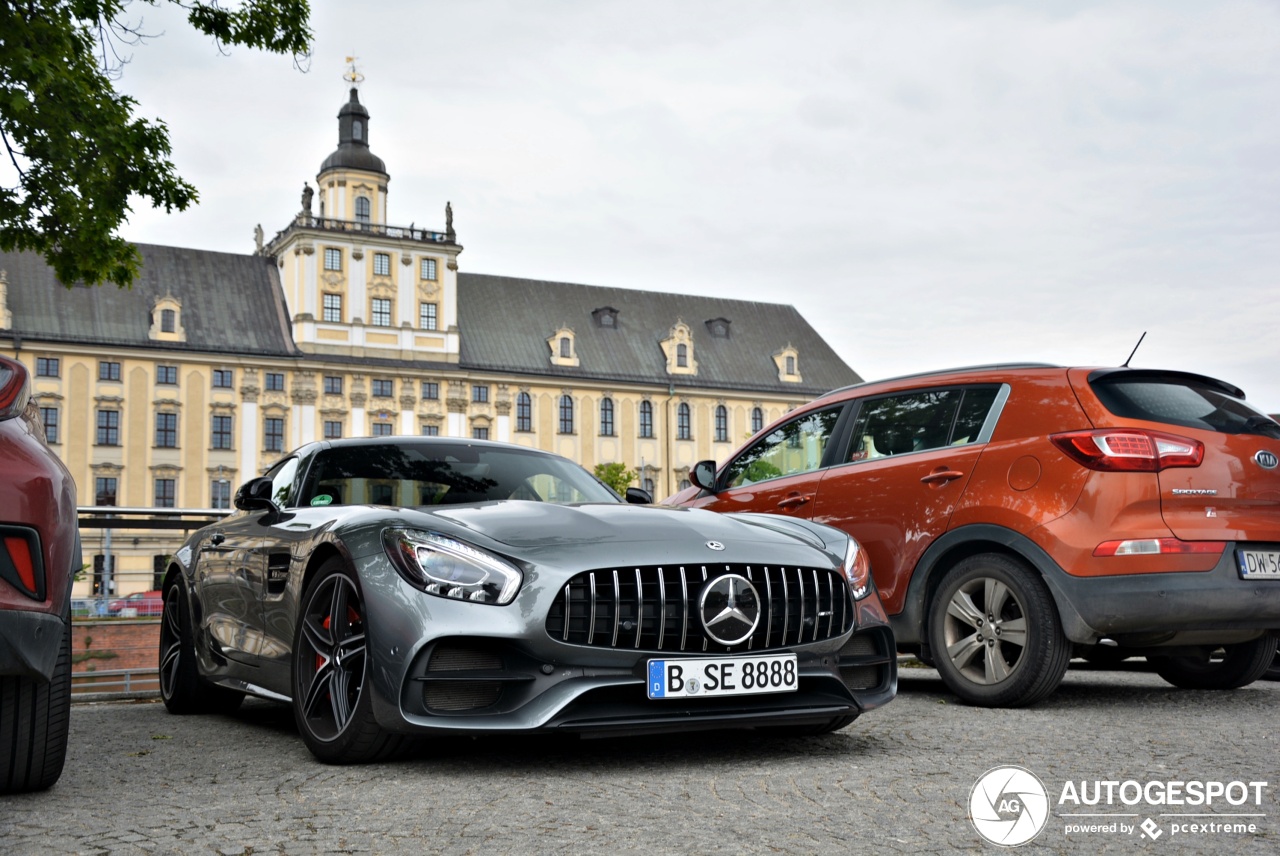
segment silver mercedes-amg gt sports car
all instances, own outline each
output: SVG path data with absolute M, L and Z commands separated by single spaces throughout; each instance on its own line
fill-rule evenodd
M 194 533 L 174 557 L 165 577 L 159 660 L 163 701 L 172 713 L 232 711 L 247 694 L 290 703 L 307 747 L 323 762 L 344 763 L 385 759 L 413 735 L 549 731 L 608 735 L 734 727 L 768 727 L 805 733 L 834 731 L 895 697 L 897 680 L 894 644 L 861 547 L 844 532 L 801 520 L 653 507 L 644 492 L 630 489 L 627 503 L 576 464 L 558 456 L 502 443 L 435 438 L 383 437 L 308 443 L 238 490 L 233 514 Z

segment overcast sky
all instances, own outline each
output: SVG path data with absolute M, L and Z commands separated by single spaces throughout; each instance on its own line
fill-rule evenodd
M 167 9 L 130 6 L 160 38 L 136 49 L 118 85 L 139 100 L 138 114 L 169 123 L 177 167 L 202 193 L 198 208 L 174 217 L 139 207 L 125 235 L 135 241 L 248 253 L 257 222 L 270 237 L 298 210 L 301 190 L 337 143 L 336 112 L 346 99 L 343 57 L 358 55 L 372 150 L 388 164 L 390 222 L 442 228 L 445 201 L 452 200 L 463 271 L 792 303 L 866 379 L 949 366 L 1006 361 L 1115 365 L 1149 332 L 1132 364 L 1196 371 L 1237 383 L 1268 412 L 1280 412 L 1280 9 L 1276 2 L 760 2 L 427 1 L 361 3 L 313 0 L 314 55 L 304 75 L 287 58 L 237 49 L 224 56 Z

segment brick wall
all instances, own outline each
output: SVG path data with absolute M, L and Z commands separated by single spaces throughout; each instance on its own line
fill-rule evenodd
M 122 620 L 77 620 L 72 621 L 72 649 L 73 673 L 115 670 L 153 670 L 157 667 L 160 621 L 156 619 Z

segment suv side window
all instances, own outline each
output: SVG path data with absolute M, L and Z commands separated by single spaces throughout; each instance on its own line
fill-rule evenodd
M 821 466 L 824 454 L 843 408 L 843 404 L 832 408 L 811 412 L 780 426 L 747 450 L 730 464 L 726 473 L 726 487 L 739 487 L 778 477 L 814 471 Z
M 999 387 L 972 387 L 922 391 L 882 397 L 864 402 L 854 424 L 848 460 L 852 462 L 977 442 L 992 406 L 998 395 Z

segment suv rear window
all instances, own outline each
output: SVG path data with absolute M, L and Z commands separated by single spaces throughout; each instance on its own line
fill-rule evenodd
M 1221 387 L 1210 382 L 1181 377 L 1125 376 L 1108 375 L 1090 380 L 1091 386 L 1103 405 L 1116 416 L 1231 434 L 1253 434 L 1280 439 L 1280 424 L 1242 399 L 1229 394 Z

